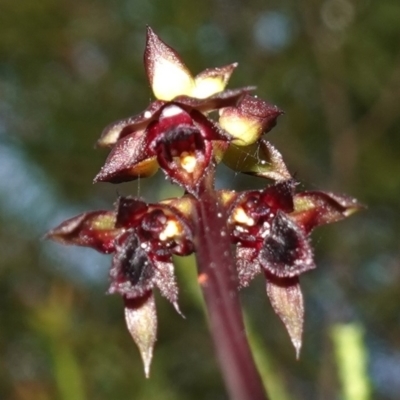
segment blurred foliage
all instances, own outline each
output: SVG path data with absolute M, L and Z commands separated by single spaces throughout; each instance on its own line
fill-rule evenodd
M 243 292 L 243 302 L 257 337 L 257 353 L 265 350 L 265 362 L 280 388 L 275 388 L 276 398 L 305 399 L 344 399 L 331 329 L 335 324 L 354 322 L 365 330 L 364 340 L 358 343 L 369 356 L 368 371 L 373 399 L 396 400 L 400 391 L 399 262 L 400 126 L 400 4 L 398 0 L 306 0 L 299 2 L 292 0 L 206 0 L 198 3 L 175 0 L 56 1 L 2 0 L 0 7 L 0 321 L 0 398 L 13 400 L 88 399 L 226 399 L 207 330 L 206 320 L 192 293 L 197 290 L 195 268 L 191 259 L 178 261 L 177 272 L 181 290 L 181 307 L 187 319 L 183 321 L 166 302 L 159 298 L 159 336 L 150 381 L 144 378 L 139 355 L 125 328 L 120 298 L 106 296 L 108 257 L 100 257 L 86 249 L 63 248 L 39 240 L 46 230 L 64 219 L 88 208 L 111 208 L 117 193 L 141 195 L 151 200 L 176 194 L 176 190 L 161 177 L 117 187 L 91 183 L 107 154 L 92 148 L 104 125 L 142 110 L 152 100 L 142 63 L 146 23 L 165 40 L 179 51 L 193 72 L 235 61 L 240 62 L 229 87 L 257 84 L 257 94 L 280 106 L 286 113 L 269 136 L 304 187 L 347 192 L 368 205 L 369 210 L 338 225 L 319 229 L 313 239 L 319 268 L 301 279 L 307 308 L 303 351 L 298 362 L 284 329 L 267 302 L 261 278 Z M 266 183 L 224 170 L 220 175 L 220 186 L 245 188 Z
M 332 328 L 331 334 L 335 350 L 338 368 L 344 400 L 349 400 L 353 399 L 364 400 L 370 399 L 370 387 L 367 369 L 368 357 L 366 353 L 366 349 L 363 338 L 363 332 L 361 327 L 353 323 L 346 324 L 335 324 Z

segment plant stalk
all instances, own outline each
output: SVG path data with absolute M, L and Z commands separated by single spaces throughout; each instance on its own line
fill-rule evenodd
M 216 193 L 212 188 L 202 192 L 196 207 L 196 256 L 200 283 L 208 312 L 210 329 L 219 363 L 227 390 L 231 400 L 268 400 L 259 374 L 255 365 L 246 335 L 237 287 L 237 281 L 235 267 L 226 222 L 226 216 L 223 208 L 219 205 Z

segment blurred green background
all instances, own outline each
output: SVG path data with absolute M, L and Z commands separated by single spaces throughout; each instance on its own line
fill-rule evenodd
M 151 180 L 115 186 L 91 183 L 108 153 L 93 146 L 104 126 L 113 121 L 140 112 L 153 99 L 142 65 L 146 23 L 179 52 L 194 73 L 208 67 L 239 61 L 229 86 L 258 85 L 257 94 L 282 108 L 286 113 L 269 135 L 304 188 L 330 190 L 350 194 L 369 206 L 367 210 L 339 224 L 318 229 L 312 236 L 318 269 L 301 277 L 306 306 L 304 343 L 300 360 L 296 361 L 288 336 L 267 301 L 261 276 L 242 295 L 257 356 L 273 400 L 332 399 L 355 400 L 377 399 L 396 400 L 400 395 L 400 256 L 399 252 L 400 138 L 400 2 L 396 0 L 268 0 L 204 0 L 200 2 L 177 0 L 40 0 L 0 0 L 0 398 L 14 400 L 163 399 L 227 399 L 215 360 L 203 310 L 199 301 L 193 260 L 179 259 L 176 266 L 184 321 L 164 299 L 158 298 L 159 331 L 150 381 L 145 379 L 137 350 L 124 326 L 122 300 L 116 296 L 105 296 L 109 258 L 88 249 L 68 248 L 40 240 L 47 229 L 86 209 L 111 208 L 118 193 L 144 196 L 152 201 L 179 193 L 160 173 Z M 246 188 L 265 185 L 264 181 L 241 176 L 223 170 L 217 183 L 222 187 Z

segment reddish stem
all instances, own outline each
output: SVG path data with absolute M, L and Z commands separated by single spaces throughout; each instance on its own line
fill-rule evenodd
M 220 205 L 213 189 L 202 192 L 196 207 L 196 256 L 200 281 L 208 312 L 210 329 L 218 359 L 229 395 L 231 400 L 267 400 L 261 379 L 255 365 L 247 339 L 245 330 L 237 288 L 237 281 L 233 256 L 226 224 L 226 214 Z

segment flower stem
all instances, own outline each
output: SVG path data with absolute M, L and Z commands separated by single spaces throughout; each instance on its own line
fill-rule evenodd
M 237 281 L 234 262 L 226 224 L 226 216 L 224 210 L 219 205 L 215 190 L 205 190 L 200 195 L 196 208 L 196 255 L 199 277 L 209 317 L 210 329 L 222 373 L 231 400 L 267 400 L 260 376 L 255 365 L 246 336 L 245 330 L 237 288 Z

